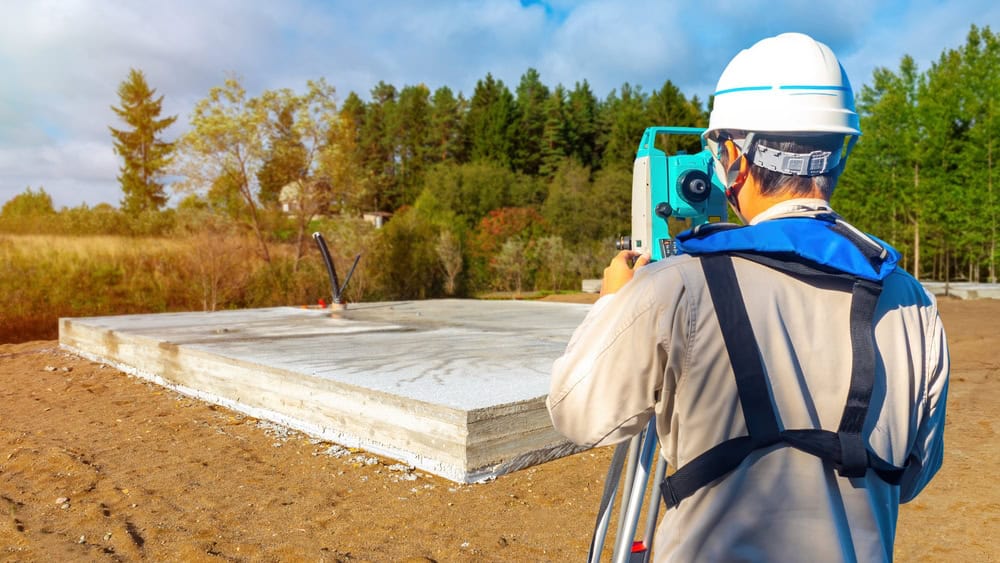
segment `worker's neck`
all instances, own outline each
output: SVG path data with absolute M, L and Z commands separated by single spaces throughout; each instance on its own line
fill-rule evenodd
M 823 195 L 818 189 L 814 189 L 810 194 L 801 194 L 785 192 L 773 195 L 765 195 L 761 193 L 760 187 L 753 175 L 750 175 L 739 193 L 740 212 L 748 223 L 756 216 L 777 204 L 790 200 L 807 198 L 814 199 L 825 199 Z

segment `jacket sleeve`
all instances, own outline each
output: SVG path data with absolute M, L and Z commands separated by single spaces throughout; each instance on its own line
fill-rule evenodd
M 943 459 L 946 404 L 950 366 L 949 353 L 944 330 L 937 310 L 934 306 L 927 333 L 925 402 L 914 445 L 910 452 L 903 477 L 901 481 L 900 500 L 905 503 L 915 498 L 933 477 L 940 467 Z
M 563 355 L 554 362 L 547 405 L 553 425 L 557 430 L 575 443 L 586 446 L 607 445 L 622 441 L 638 433 L 653 414 L 658 392 L 662 384 L 665 356 L 659 324 L 660 312 L 654 295 L 655 285 L 644 271 L 648 265 L 617 293 L 603 297 L 596 303 L 573 335 Z

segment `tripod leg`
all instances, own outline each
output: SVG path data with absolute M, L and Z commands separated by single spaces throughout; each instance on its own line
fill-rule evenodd
M 649 507 L 647 510 L 647 519 L 645 533 L 643 539 L 643 545 L 645 549 L 642 560 L 643 563 L 648 562 L 651 551 L 658 515 L 660 504 L 660 485 L 664 478 L 667 464 L 666 459 L 657 455 L 658 459 L 649 498 Z
M 626 514 L 628 506 L 628 499 L 630 498 L 636 470 L 639 460 L 639 454 L 640 448 L 643 438 L 643 433 L 642 432 L 630 439 L 628 447 L 628 456 L 626 468 L 626 472 L 621 499 L 620 510 L 617 530 L 615 536 L 616 544 L 623 536 L 622 534 L 626 518 Z
M 617 445 L 607 473 L 596 525 L 588 556 L 587 563 L 599 563 L 606 538 L 615 495 L 616 495 L 622 470 L 626 460 L 626 456 L 629 445 L 625 441 Z
M 631 553 L 635 535 L 648 482 L 650 469 L 657 444 L 657 437 L 655 427 L 655 418 L 652 418 L 646 429 L 630 494 L 627 499 L 623 495 L 623 502 L 627 502 L 627 510 L 621 535 L 616 538 L 616 542 L 613 560 L 616 563 L 627 563 Z

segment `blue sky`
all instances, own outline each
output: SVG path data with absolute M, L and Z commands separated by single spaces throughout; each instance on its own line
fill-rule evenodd
M 548 86 L 587 80 L 600 99 L 625 81 L 651 92 L 669 78 L 687 94 L 706 100 L 728 59 L 759 39 L 786 31 L 805 32 L 832 46 L 858 90 L 878 66 L 896 68 L 902 55 L 910 53 L 924 70 L 946 49 L 963 45 L 971 23 L 1000 31 L 1000 4 L 994 0 L 914 1 L 841 0 L 830 3 L 818 0 L 548 0 L 419 1 L 263 0 L 175 0 L 168 2 L 137 2 L 129 0 L 13 0 L 0 2 L 0 203 L 29 187 L 47 189 L 58 207 L 106 202 L 117 205 L 121 195 L 116 179 L 120 163 L 113 151 L 107 126 L 120 126 L 109 106 L 119 103 L 115 91 L 132 66 L 144 71 L 151 86 L 164 96 L 164 114 L 180 116 L 167 135 L 169 140 L 185 132 L 192 106 L 230 73 L 240 77 L 252 95 L 273 87 L 303 90 L 306 80 L 323 77 L 336 88 L 340 101 L 353 90 L 367 100 L 370 89 L 381 79 L 398 87 L 422 82 L 432 89 L 445 85 L 470 96 L 476 82 L 490 72 L 513 90 L 526 69 L 534 67 Z

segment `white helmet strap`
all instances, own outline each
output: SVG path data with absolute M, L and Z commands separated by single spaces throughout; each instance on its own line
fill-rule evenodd
M 823 175 L 836 167 L 840 163 L 841 155 L 830 151 L 814 151 L 807 153 L 793 153 L 758 145 L 753 152 L 752 164 L 787 175 L 810 176 Z
M 836 170 L 845 163 L 857 140 L 857 136 L 851 136 L 847 146 L 846 150 L 830 151 L 824 151 L 818 150 L 807 153 L 794 153 L 763 146 L 759 142 L 752 147 L 752 161 L 754 165 L 786 175 L 809 176 L 817 176 L 826 174 Z

